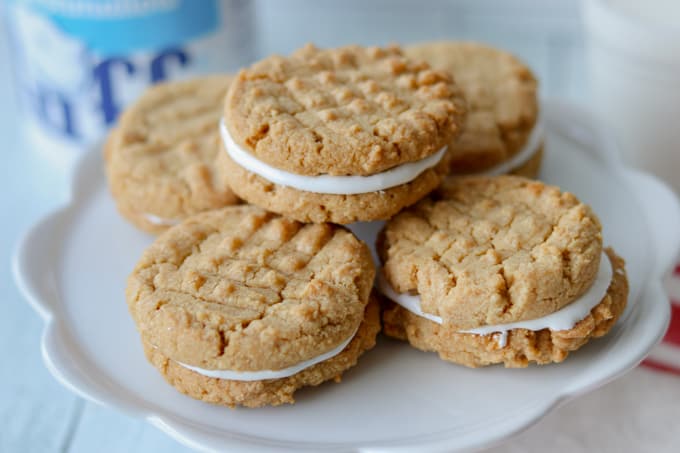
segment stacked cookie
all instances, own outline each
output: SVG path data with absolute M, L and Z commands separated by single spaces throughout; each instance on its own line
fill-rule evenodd
M 370 297 L 375 270 L 368 248 L 342 227 L 329 224 L 302 224 L 247 204 L 195 215 L 163 234 L 145 252 L 129 279 L 126 293 L 130 311 L 140 332 L 147 357 L 173 386 L 190 396 L 213 403 L 253 406 L 291 402 L 293 393 L 300 387 L 319 384 L 330 379 L 338 379 L 343 372 L 355 364 L 359 355 L 373 346 L 380 326 L 377 302 Z
M 128 280 L 127 302 L 142 339 L 147 358 L 175 388 L 197 399 L 227 405 L 257 406 L 290 403 L 297 389 L 339 379 L 374 343 L 380 327 L 380 305 L 386 333 L 468 367 L 502 362 L 509 366 L 560 361 L 591 338 L 607 333 L 625 306 L 627 287 L 622 261 L 611 250 L 603 251 L 600 223 L 587 206 L 556 188 L 516 176 L 447 177 L 451 173 L 503 173 L 512 171 L 536 173 L 542 150 L 534 77 L 517 60 L 490 48 L 459 43 L 437 43 L 408 49 L 349 46 L 325 51 L 309 45 L 287 57 L 271 56 L 233 76 L 167 84 L 150 90 L 124 114 L 106 145 L 107 174 L 121 214 L 149 233 L 164 231 L 146 251 Z M 353 235 L 356 223 L 381 232 L 379 238 Z M 377 272 L 370 248 L 377 249 L 382 267 Z M 245 203 L 233 206 L 238 195 Z
M 331 222 L 345 224 L 353 222 L 386 219 L 422 198 L 438 186 L 448 172 L 447 144 L 458 136 L 464 112 L 462 98 L 451 76 L 445 72 L 432 70 L 427 64 L 406 59 L 399 49 L 349 47 L 327 51 L 308 46 L 287 58 L 270 57 L 241 72 L 236 78 L 226 99 L 222 132 L 227 153 L 221 153 L 218 163 L 228 173 L 232 190 L 244 200 L 303 222 Z
M 406 54 L 413 58 L 425 60 L 435 68 L 452 72 L 466 99 L 468 111 L 462 133 L 450 146 L 453 155 L 450 168 L 452 174 L 482 173 L 489 175 L 513 174 L 535 178 L 538 174 L 543 154 L 543 128 L 539 116 L 537 97 L 537 81 L 527 66 L 511 54 L 482 44 L 467 42 L 433 42 L 409 46 L 405 50 Z
M 508 367 L 526 367 L 530 361 L 541 364 L 563 361 L 570 351 L 578 349 L 590 339 L 607 334 L 626 306 L 628 289 L 623 260 L 610 249 L 603 249 L 600 223 L 593 212 L 569 193 L 563 193 L 557 188 L 516 176 L 478 177 L 450 178 L 429 198 L 406 210 L 387 223 L 378 241 L 378 250 L 384 266 L 377 285 L 390 301 L 383 314 L 385 334 L 408 341 L 418 349 L 437 352 L 442 359 L 473 367 L 501 363 Z
M 121 215 L 142 230 L 155 234 L 162 232 L 191 215 L 208 210 L 235 204 L 238 200 L 229 187 L 224 174 L 214 163 L 223 148 L 216 125 L 221 116 L 223 100 L 232 78 L 228 76 L 215 76 L 153 86 L 135 103 L 120 116 L 117 127 L 109 134 L 104 151 L 109 186 Z

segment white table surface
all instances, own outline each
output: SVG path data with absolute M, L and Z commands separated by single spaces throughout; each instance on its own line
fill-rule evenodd
M 5 312 L 0 318 L 0 452 L 146 452 L 151 451 L 180 452 L 189 450 L 143 421 L 130 418 L 78 398 L 53 380 L 42 363 L 39 344 L 42 322 L 20 296 L 12 280 L 10 268 L 10 255 L 21 232 L 37 218 L 65 198 L 67 175 L 49 164 L 34 150 L 23 143 L 10 76 L 10 63 L 4 31 L 0 24 L 0 153 L 4 161 L 0 168 L 0 295 Z M 299 0 L 289 2 L 283 7 L 271 0 L 261 0 L 258 5 L 261 21 L 264 25 L 260 43 L 264 54 L 273 51 L 285 52 L 311 39 L 326 46 L 351 41 L 364 42 L 408 41 L 448 36 L 481 39 L 515 50 L 530 63 L 541 79 L 543 94 L 563 96 L 586 103 L 582 71 L 583 55 L 575 8 L 563 1 L 551 0 L 545 10 L 537 10 L 538 0 L 523 0 L 524 10 L 499 10 L 493 1 L 480 1 L 467 9 L 450 7 L 444 16 L 439 9 L 446 2 L 434 1 L 429 9 L 419 8 L 418 23 L 414 25 L 414 12 L 402 4 L 400 8 L 386 8 L 386 1 L 372 2 L 374 11 L 358 13 L 355 7 L 362 2 L 352 1 L 349 8 L 323 11 L 324 6 L 303 6 Z M 680 379 L 639 368 L 618 380 L 557 410 L 537 425 L 501 447 L 497 451 L 543 451 L 547 445 L 553 451 L 678 451 L 680 436 L 676 428 L 680 420 Z M 351 39 L 346 36 L 349 24 L 355 25 Z

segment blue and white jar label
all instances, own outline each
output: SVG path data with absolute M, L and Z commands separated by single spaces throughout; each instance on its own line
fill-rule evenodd
M 86 145 L 100 139 L 125 106 L 136 98 L 148 85 L 167 79 L 179 79 L 201 74 L 233 70 L 252 59 L 252 7 L 249 1 L 232 0 L 8 0 L 7 16 L 14 53 L 17 82 L 25 109 L 38 132 L 79 145 Z

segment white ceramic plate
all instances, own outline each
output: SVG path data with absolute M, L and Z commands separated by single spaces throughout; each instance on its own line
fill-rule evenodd
M 623 318 L 608 336 L 592 342 L 559 365 L 509 370 L 498 366 L 473 370 L 443 362 L 434 354 L 418 352 L 404 343 L 381 339 L 377 347 L 363 356 L 356 367 L 344 375 L 342 384 L 329 383 L 296 393 L 296 405 L 271 408 L 232 410 L 195 401 L 174 391 L 145 360 L 138 337 L 123 298 L 126 278 L 151 237 L 137 231 L 120 218 L 107 191 L 98 149 L 85 157 L 75 174 L 71 203 L 44 218 L 28 231 L 17 249 L 14 265 L 16 281 L 30 303 L 46 322 L 41 346 L 47 367 L 60 382 L 85 398 L 146 419 L 181 442 L 202 450 L 260 450 L 393 451 L 448 451 L 487 445 L 501 440 L 531 425 L 560 403 L 615 378 L 635 366 L 659 340 L 669 321 L 669 307 L 661 285 L 662 275 L 673 263 L 680 245 L 680 213 L 676 199 L 666 187 L 650 176 L 622 167 L 610 142 L 602 136 L 591 117 L 581 109 L 554 101 L 544 104 L 547 133 L 547 152 L 542 178 L 576 193 L 583 200 L 591 204 L 602 220 L 605 241 L 627 260 L 631 292 L 629 306 Z

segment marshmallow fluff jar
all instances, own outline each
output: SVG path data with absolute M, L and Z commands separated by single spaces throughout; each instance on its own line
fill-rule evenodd
M 603 248 L 599 221 L 590 208 L 557 188 L 516 176 L 450 178 L 431 196 L 388 221 L 378 240 L 378 252 L 383 264 L 376 285 L 388 302 L 383 313 L 383 331 L 389 336 L 408 341 L 418 349 L 437 352 L 442 359 L 472 367 L 501 363 L 508 367 L 524 367 L 531 363 L 543 364 L 562 361 L 573 351 L 610 330 L 625 308 L 628 288 L 623 260 L 612 250 Z
M 425 62 L 407 59 L 398 47 L 382 48 L 366 48 L 354 46 L 322 50 L 309 45 L 287 57 L 271 56 L 240 72 L 227 93 L 220 130 L 225 151 L 218 156 L 218 165 L 225 169 L 230 187 L 241 198 L 250 203 L 303 222 L 330 222 L 344 224 L 360 221 L 385 220 L 422 198 L 439 185 L 449 170 L 447 144 L 459 134 L 465 111 L 463 100 L 451 74 L 431 69 Z

